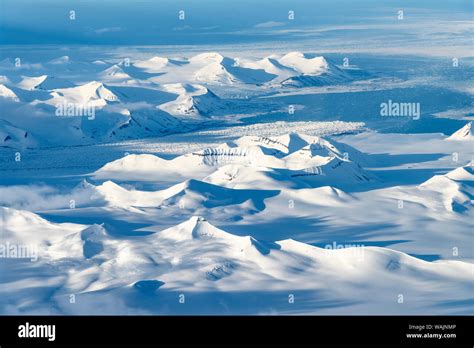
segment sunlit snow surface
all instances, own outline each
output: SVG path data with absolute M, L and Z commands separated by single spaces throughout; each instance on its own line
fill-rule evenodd
M 254 42 L 201 42 L 206 35 L 196 34 L 197 44 L 165 42 L 155 46 L 88 46 L 8 45 L 1 51 L 0 68 L 0 259 L 0 314 L 474 314 L 473 256 L 474 138 L 472 131 L 474 61 L 468 45 L 473 23 L 443 7 L 436 10 L 447 13 L 441 33 L 417 12 L 415 22 L 406 9 L 406 29 L 397 20 L 397 8 L 386 7 L 382 13 L 395 18 L 348 25 L 336 23 L 290 28 L 282 20 L 266 21 L 258 15 L 247 29 L 222 26 L 227 39 L 234 30 L 244 38 L 258 35 Z M 381 116 L 381 103 L 420 103 L 421 117 Z M 127 35 L 126 22 L 123 28 L 97 27 L 94 35 Z M 71 116 L 58 111 L 63 105 L 74 105 Z M 18 258 L 13 252 L 23 250 L 25 258 Z M 382 40 L 378 30 L 394 40 Z M 16 33 L 19 44 L 28 39 Z M 279 44 L 271 43 L 278 32 Z M 353 36 L 367 45 L 354 43 Z

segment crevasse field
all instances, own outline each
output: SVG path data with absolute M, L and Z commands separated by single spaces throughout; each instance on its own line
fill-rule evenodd
M 25 1 L 2 1 L 0 68 L 0 314 L 326 314 L 362 315 L 369 314 L 474 314 L 474 180 L 473 87 L 474 69 L 472 1 L 324 1 L 240 2 L 232 4 L 210 0 L 199 2 L 146 1 L 133 3 L 74 1 L 67 3 L 46 1 L 40 12 Z

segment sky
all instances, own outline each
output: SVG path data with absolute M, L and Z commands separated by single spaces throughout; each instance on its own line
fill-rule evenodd
M 237 1 L 223 0 L 24 0 L 0 0 L 0 44 L 7 45 L 55 44 L 64 45 L 80 44 L 85 45 L 119 45 L 220 44 L 277 41 L 283 38 L 297 40 L 309 35 L 317 35 L 314 29 L 356 25 L 361 26 L 396 24 L 397 11 L 401 9 L 405 11 L 406 23 L 424 20 L 449 20 L 472 21 L 473 0 L 387 0 L 259 0 L 241 0 Z M 185 20 L 179 20 L 179 13 L 184 10 Z M 294 11 L 294 21 L 288 18 L 289 11 Z M 75 11 L 75 20 L 70 20 L 70 11 Z

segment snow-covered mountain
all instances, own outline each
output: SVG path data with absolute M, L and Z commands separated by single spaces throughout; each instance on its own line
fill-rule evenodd
M 471 160 L 469 164 L 463 167 L 459 167 L 443 175 L 436 175 L 420 185 L 420 190 L 432 192 L 437 196 L 437 200 L 441 201 L 447 210 L 453 212 L 464 212 L 474 205 L 474 164 Z
M 277 137 L 243 137 L 215 148 L 209 148 L 180 156 L 170 160 L 165 160 L 153 155 L 130 155 L 107 164 L 94 173 L 97 178 L 120 179 L 127 179 L 134 180 L 141 176 L 152 180 L 159 177 L 168 177 L 188 179 L 193 178 L 204 179 L 220 185 L 236 187 L 246 187 L 259 178 L 267 177 L 265 187 L 270 187 L 275 184 L 274 177 L 278 177 L 280 181 L 298 182 L 304 187 L 308 187 L 332 185 L 350 185 L 354 182 L 369 182 L 375 180 L 374 176 L 368 173 L 356 162 L 350 161 L 350 153 L 342 152 L 327 140 L 317 137 L 293 133 Z M 363 158 L 362 154 L 351 148 L 355 158 Z M 227 178 L 229 170 L 233 172 L 231 181 Z M 344 145 L 344 149 L 350 149 L 349 145 Z M 239 173 L 246 173 L 242 177 Z
M 457 131 L 447 138 L 447 140 L 456 141 L 470 141 L 474 140 L 474 135 L 472 131 L 472 122 L 469 122 L 463 127 Z
M 259 59 L 252 59 L 236 57 L 228 57 L 216 52 L 204 52 L 188 58 L 176 58 L 154 57 L 146 60 L 133 63 L 134 68 L 150 74 L 158 74 L 149 80 L 158 83 L 176 83 L 183 82 L 218 85 L 250 84 L 261 85 L 270 84 L 291 87 L 321 86 L 346 82 L 370 76 L 359 71 L 353 74 L 354 69 L 341 69 L 321 56 L 313 57 L 300 52 L 293 52 L 283 55 L 273 55 Z
M 242 66 L 255 69 L 262 69 L 266 72 L 276 76 L 270 81 L 273 85 L 278 83 L 285 87 L 299 87 L 324 86 L 334 84 L 349 82 L 357 77 L 348 69 L 344 70 L 329 62 L 322 56 L 311 58 L 301 52 L 291 52 L 282 56 L 272 55 L 257 61 L 245 60 L 239 62 Z
M 100 73 L 101 80 L 106 81 L 111 81 L 115 82 L 122 81 L 126 83 L 132 80 L 132 77 L 125 72 L 119 65 L 116 64 L 109 67 Z
M 139 308 L 146 306 L 146 312 L 167 313 L 176 310 L 156 299 L 183 293 L 188 294 L 190 290 L 204 291 L 210 295 L 220 297 L 220 293 L 232 290 L 233 293 L 253 291 L 256 304 L 242 308 L 232 296 L 215 302 L 204 302 L 185 308 L 183 313 L 222 313 L 229 310 L 233 313 L 254 313 L 269 310 L 274 304 L 279 292 L 283 292 L 282 301 L 288 297 L 288 291 L 299 299 L 316 300 L 343 303 L 342 310 L 359 308 L 364 313 L 400 313 L 406 309 L 395 300 L 402 289 L 410 288 L 407 297 L 417 304 L 412 312 L 433 306 L 443 301 L 445 288 L 449 287 L 454 297 L 459 299 L 471 292 L 470 265 L 457 261 L 426 262 L 397 251 L 379 247 L 367 247 L 336 249 L 319 248 L 289 239 L 272 242 L 259 240 L 249 236 L 237 236 L 215 226 L 200 216 L 193 216 L 183 222 L 165 229 L 152 226 L 145 228 L 153 234 L 131 238 L 117 238 L 103 225 L 52 224 L 32 213 L 4 208 L 0 208 L 0 212 L 11 241 L 32 240 L 41 247 L 35 274 L 41 275 L 51 271 L 50 263 L 61 263 L 64 276 L 54 284 L 56 291 L 50 300 L 57 304 L 56 309 L 68 313 L 81 313 L 82 306 L 66 306 L 62 294 L 76 293 L 82 303 L 101 303 L 102 312 L 108 314 L 121 312 L 123 304 L 117 307 L 117 301 L 131 304 L 130 299 Z M 437 286 L 411 288 L 410 284 L 421 281 Z M 103 290 L 114 299 L 114 305 L 104 298 Z M 32 293 L 30 306 L 40 299 Z M 367 291 L 379 295 L 367 298 Z M 148 304 L 150 298 L 156 303 L 151 308 Z M 32 233 L 39 228 L 46 233 Z M 322 311 L 317 307 L 307 313 Z M 345 302 L 349 293 L 352 301 Z M 16 302 L 16 295 L 9 299 Z M 8 285 L 3 291 L 10 291 Z
M 2 98 L 7 101 L 14 102 L 19 102 L 20 100 L 18 96 L 10 89 L 4 85 L 2 84 L 0 84 L 0 98 Z
M 283 55 L 272 55 L 258 60 L 236 57 L 228 57 L 216 52 L 205 52 L 189 57 L 179 57 L 175 58 L 155 56 L 144 60 L 121 60 L 117 62 L 98 60 L 90 62 L 77 61 L 68 56 L 63 56 L 35 66 L 28 71 L 7 69 L 0 82 L 0 104 L 17 102 L 16 107 L 8 106 L 8 114 L 17 113 L 16 117 L 2 118 L 14 127 L 23 129 L 37 140 L 34 146 L 60 145 L 66 138 L 72 139 L 68 144 L 85 144 L 94 141 L 107 142 L 115 139 L 147 137 L 180 132 L 184 129 L 192 128 L 201 122 L 218 121 L 227 121 L 281 109 L 280 102 L 262 109 L 259 98 L 250 100 L 248 95 L 241 95 L 237 88 L 251 88 L 253 95 L 265 94 L 269 91 L 290 86 L 299 88 L 353 81 L 349 73 L 339 68 L 322 57 L 314 57 L 298 52 L 293 52 Z M 63 137 L 57 135 L 46 140 L 44 131 L 38 124 L 38 116 L 49 118 L 50 127 L 61 130 Z M 67 116 L 76 116 L 74 120 L 57 117 L 59 107 L 68 105 Z M 93 108 L 94 115 L 84 114 L 84 108 Z M 235 88 L 237 95 L 228 94 L 229 88 Z M 96 122 L 85 122 L 96 116 Z M 16 143 L 10 142 L 8 146 L 14 147 Z M 5 64 L 14 64 L 9 59 Z M 221 93 L 224 87 L 228 90 Z
M 201 67 L 195 72 L 194 77 L 197 81 L 214 84 L 232 84 L 236 83 L 255 84 L 264 83 L 272 80 L 275 76 L 267 73 L 263 70 L 257 69 L 252 69 L 241 67 L 233 58 L 225 57 L 217 53 L 204 53 L 190 59 L 190 63 Z
M 442 135 L 461 119 L 470 119 L 465 87 L 452 82 L 463 74 L 442 82 L 449 86 L 428 86 L 433 77 L 416 73 L 430 65 L 423 59 L 410 60 L 409 65 L 393 66 L 398 58 L 354 55 L 351 62 L 365 67 L 339 66 L 342 55 L 333 51 L 328 57 L 297 51 L 279 54 L 259 53 L 259 46 L 242 53 L 230 47 L 216 53 L 212 47 L 181 50 L 178 57 L 156 47 L 94 51 L 90 56 L 74 48 L 64 48 L 55 60 L 50 50 L 37 62 L 16 54 L 0 62 L 0 226 L 5 244 L 26 246 L 39 254 L 34 263 L 0 257 L 6 275 L 1 282 L 0 314 L 95 314 L 276 314 L 468 314 L 472 312 L 472 260 L 473 182 L 471 122 L 449 137 Z M 419 100 L 425 110 L 419 121 L 401 117 L 379 117 L 379 102 Z M 187 297 L 185 307 L 175 300 L 181 293 Z M 75 306 L 67 300 L 71 293 L 78 297 Z M 440 116 L 439 110 L 453 115 L 451 120 Z M 433 99 L 430 91 L 447 98 Z M 295 296 L 296 301 L 290 305 L 288 296 Z M 402 294 L 406 304 L 397 302 Z
M 0 119 L 0 146 L 8 146 L 14 143 L 14 147 L 20 148 L 30 146 L 32 146 L 36 143 L 29 136 L 28 132 L 22 129 L 16 127 L 7 121 Z
M 53 98 L 47 101 L 48 104 L 54 105 L 62 103 L 75 103 L 81 105 L 88 106 L 101 107 L 106 105 L 110 102 L 114 102 L 118 101 L 118 97 L 112 93 L 103 83 L 96 81 L 93 81 L 76 87 L 55 89 L 51 94 Z
M 55 65 L 66 65 L 72 63 L 72 61 L 70 57 L 66 55 L 65 55 L 57 58 L 55 58 L 46 63 L 48 64 Z
M 159 105 L 160 109 L 172 115 L 177 116 L 200 117 L 212 116 L 226 109 L 226 104 L 219 97 L 206 87 L 196 84 L 167 84 L 163 86 L 164 90 L 171 93 L 178 94 L 178 96 L 176 100 L 163 104 Z
M 45 82 L 45 80 L 49 77 L 46 75 L 40 75 L 42 76 L 33 77 L 23 76 L 21 81 L 17 84 L 17 87 L 27 90 L 32 90 L 36 88 L 40 85 Z
M 2 223 L 2 231 L 4 238 L 12 243 L 22 243 L 26 245 L 35 245 L 39 248 L 49 244 L 57 238 L 63 238 L 65 234 L 79 231 L 82 227 L 79 225 L 67 224 L 58 224 L 52 223 L 32 212 L 4 207 L 0 207 L 0 220 Z M 38 233 L 38 231 L 42 231 L 44 233 Z
M 163 72 L 163 68 L 177 66 L 187 63 L 184 61 L 157 56 L 155 56 L 147 60 L 135 62 L 133 64 L 134 67 L 142 69 L 148 73 L 158 73 Z

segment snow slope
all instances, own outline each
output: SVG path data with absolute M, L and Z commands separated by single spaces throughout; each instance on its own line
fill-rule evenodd
M 430 60 L 356 55 L 350 60 L 381 74 L 380 79 L 354 66 L 343 68 L 333 63 L 343 59 L 339 52 L 323 56 L 296 51 L 269 55 L 256 46 L 244 54 L 228 46 L 221 52 L 203 52 L 202 47 L 186 48 L 178 58 L 164 52 L 175 48 L 135 47 L 130 50 L 98 50 L 87 54 L 73 48 L 63 49 L 70 55 L 51 60 L 55 52 L 48 51 L 46 57 L 14 67 L 15 57 L 0 62 L 0 244 L 27 245 L 39 253 L 34 263 L 12 257 L 0 259 L 0 314 L 16 314 L 472 314 L 472 269 L 473 173 L 472 168 L 471 123 L 449 137 L 445 137 L 472 117 L 465 88 L 457 82 L 468 77 L 469 60 L 464 60 L 456 72 Z M 417 100 L 425 106 L 421 120 L 379 118 L 379 103 L 388 100 Z M 57 115 L 58 105 L 93 106 L 94 114 Z M 438 110 L 460 116 L 456 119 L 431 118 Z M 76 294 L 76 304 L 69 303 L 69 295 Z M 176 301 L 183 294 L 186 298 L 185 305 Z
M 351 75 L 350 69 L 346 71 L 329 62 L 322 56 L 311 58 L 301 52 L 294 51 L 282 56 L 272 55 L 256 61 L 248 60 L 239 61 L 242 66 L 254 69 L 262 69 L 268 73 L 275 75 L 271 82 L 273 84 L 279 83 L 285 87 L 300 87 L 322 86 L 352 81 L 356 77 Z
M 35 245 L 38 247 L 42 247 L 47 246 L 58 238 L 63 238 L 64 235 L 80 230 L 82 227 L 78 225 L 68 224 L 58 224 L 52 223 L 31 212 L 23 210 L 18 210 L 5 207 L 0 207 L 0 219 L 2 226 L 2 239 L 11 243 L 21 243 L 29 245 Z
M 474 140 L 474 135 L 472 131 L 472 122 L 469 122 L 463 127 L 457 131 L 447 138 L 447 140 L 452 141 L 470 141 Z
M 35 144 L 34 140 L 32 140 L 27 131 L 16 127 L 7 121 L 1 120 L 0 118 L 0 145 L 7 146 L 11 145 L 13 143 L 15 147 L 19 148 L 27 146 L 31 146 Z
M 137 180 L 159 180 L 159 178 L 181 178 L 186 179 L 193 178 L 202 179 L 209 175 L 205 180 L 222 185 L 241 185 L 248 188 L 258 178 L 268 182 L 263 186 L 268 187 L 275 184 L 273 177 L 278 177 L 280 181 L 298 182 L 305 187 L 333 185 L 350 185 L 355 182 L 369 182 L 375 179 L 373 175 L 366 173 L 360 165 L 350 160 L 350 154 L 345 155 L 327 140 L 317 137 L 291 133 L 277 137 L 260 137 L 246 136 L 238 139 L 233 142 L 223 144 L 218 147 L 205 149 L 177 157 L 171 160 L 167 160 L 151 155 L 130 155 L 107 164 L 94 173 L 96 178 L 104 179 Z M 232 182 L 228 181 L 229 175 L 227 165 L 232 165 L 231 172 Z M 357 150 L 351 149 L 358 156 L 363 157 Z M 350 149 L 346 144 L 344 149 Z M 242 177 L 239 173 L 246 173 Z
M 437 199 L 443 202 L 444 205 L 447 210 L 453 212 L 463 212 L 473 206 L 474 198 L 474 176 L 473 161 L 466 166 L 455 169 L 443 175 L 437 175 L 428 180 L 420 185 L 421 190 L 434 192 L 438 195 Z
M 167 84 L 163 86 L 165 91 L 172 93 L 178 94 L 178 98 L 176 100 L 160 105 L 159 108 L 168 113 L 175 116 L 187 116 L 191 117 L 212 116 L 226 109 L 225 103 L 216 95 L 212 91 L 205 87 L 197 84 Z
M 240 67 L 234 59 L 228 57 L 224 57 L 217 53 L 204 53 L 190 59 L 191 64 L 204 65 L 195 72 L 194 77 L 197 81 L 216 84 L 248 83 L 255 84 L 264 83 L 272 80 L 276 76 L 268 73 L 260 69 L 251 69 Z
M 133 64 L 135 67 L 140 68 L 149 73 L 158 73 L 162 72 L 164 68 L 169 67 L 178 66 L 186 63 L 185 61 L 163 57 L 155 56 L 147 60 L 135 62 Z
M 0 90 L 0 104 L 7 104 L 8 110 L 2 118 L 13 126 L 24 130 L 38 139 L 34 146 L 40 147 L 89 144 L 96 141 L 107 142 L 123 139 L 158 136 L 180 132 L 207 124 L 210 120 L 225 123 L 282 109 L 282 102 L 262 101 L 258 97 L 289 86 L 301 88 L 353 81 L 352 77 L 322 57 L 314 57 L 298 52 L 292 52 L 285 55 L 272 55 L 258 60 L 227 56 L 212 51 L 185 57 L 174 58 L 155 56 L 144 60 L 116 61 L 102 60 L 82 61 L 63 56 L 50 60 L 43 64 L 30 64 L 27 69 L 14 70 L 7 68 L 14 60 L 6 60 L 2 70 Z M 74 112 L 78 119 L 68 120 L 56 117 L 59 105 L 94 108 L 98 117 L 96 123 L 85 121 L 90 115 Z M 41 127 L 40 118 L 48 118 L 48 130 Z M 48 138 L 49 127 L 62 131 Z M 9 105 L 11 101 L 18 102 L 16 107 Z M 11 142 L 8 146 L 15 147 L 16 143 Z M 169 96 L 175 94 L 174 101 Z
M 204 52 L 188 58 L 172 59 L 161 57 L 153 57 L 148 60 L 133 63 L 134 67 L 147 73 L 158 74 L 157 76 L 150 77 L 149 80 L 160 84 L 184 82 L 217 85 L 221 86 L 246 84 L 263 86 L 269 83 L 273 85 L 281 84 L 287 87 L 297 87 L 320 86 L 340 83 L 370 77 L 359 70 L 356 74 L 352 73 L 354 69 L 348 69 L 344 70 L 329 62 L 322 56 L 312 58 L 302 52 L 293 52 L 283 55 L 273 55 L 258 59 L 251 59 L 243 57 L 229 57 L 216 52 Z
M 96 81 L 92 81 L 77 87 L 54 89 L 51 93 L 52 99 L 45 101 L 46 104 L 55 105 L 63 103 L 74 103 L 80 105 L 96 107 L 103 107 L 109 103 L 118 101 L 118 97 L 112 93 L 103 83 Z
M 2 84 L 0 84 L 0 98 L 7 99 L 5 100 L 10 101 L 19 102 L 20 101 L 17 95 L 10 89 L 4 85 Z
M 329 64 L 324 57 L 307 58 L 303 53 L 299 52 L 290 52 L 279 59 L 279 62 L 284 65 L 292 68 L 302 74 L 311 75 L 319 75 L 326 72 L 329 68 Z
M 114 82 L 122 81 L 126 83 L 133 79 L 132 78 L 132 77 L 125 72 L 119 65 L 115 64 L 101 72 L 100 74 L 101 80 L 105 81 Z
M 333 250 L 315 247 L 289 239 L 275 242 L 266 242 L 247 236 L 236 236 L 214 226 L 201 216 L 194 216 L 179 224 L 165 229 L 160 228 L 150 235 L 132 238 L 116 238 L 102 225 L 79 226 L 50 224 L 33 214 L 1 208 L 7 231 L 14 231 L 13 238 L 39 227 L 50 232 L 34 240 L 42 246 L 42 256 L 37 267 L 38 275 L 51 270 L 49 264 L 61 264 L 63 278 L 53 283 L 55 293 L 50 300 L 57 305 L 49 308 L 49 313 L 81 313 L 93 304 L 99 305 L 103 314 L 119 313 L 132 304 L 141 313 L 172 313 L 177 309 L 166 298 L 180 293 L 192 297 L 201 293 L 216 297 L 217 301 L 198 301 L 181 309 L 179 313 L 223 314 L 230 313 L 265 313 L 276 305 L 277 310 L 294 314 L 302 309 L 300 301 L 315 301 L 322 296 L 329 307 L 336 311 L 356 310 L 360 313 L 407 313 L 435 307 L 443 303 L 446 289 L 451 289 L 452 300 L 460 300 L 470 295 L 472 264 L 456 261 L 426 262 L 399 252 L 379 247 L 350 248 Z M 69 306 L 63 297 L 73 292 L 85 306 Z M 252 306 L 241 306 L 239 293 L 244 293 L 253 291 Z M 13 293 L 12 283 L 6 283 L 1 290 L 5 294 L 11 294 L 10 301 L 17 301 L 20 297 Z M 35 312 L 35 306 L 42 311 L 41 299 L 31 295 L 29 312 Z M 306 313 L 324 313 L 328 307 L 316 305 L 306 309 Z M 278 303 L 288 303 L 289 293 L 297 299 L 295 306 L 286 308 Z M 404 294 L 410 306 L 401 306 L 398 302 L 400 292 Z M 63 238 L 58 237 L 59 227 L 63 233 Z M 413 284 L 430 284 L 431 286 L 413 286 Z M 108 299 L 112 296 L 115 300 L 113 305 Z M 153 225 L 145 230 L 155 231 Z M 352 301 L 346 302 L 349 293 Z M 442 306 L 436 312 L 443 313 Z M 19 309 L 27 309 L 20 304 Z

